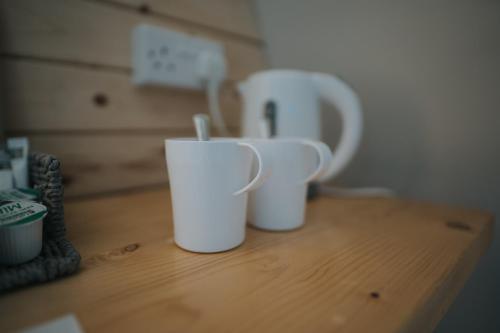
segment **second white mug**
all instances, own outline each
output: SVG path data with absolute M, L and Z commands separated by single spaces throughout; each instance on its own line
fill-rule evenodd
M 272 172 L 264 184 L 258 189 L 249 194 L 248 213 L 248 220 L 250 224 L 260 229 L 279 231 L 295 229 L 303 225 L 305 216 L 307 184 L 311 181 L 319 179 L 327 172 L 332 160 L 332 153 L 329 147 L 322 142 L 304 139 L 246 139 L 246 141 L 256 146 L 262 154 L 264 159 L 269 162 Z

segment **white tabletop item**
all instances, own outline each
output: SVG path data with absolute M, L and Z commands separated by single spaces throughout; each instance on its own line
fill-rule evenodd
M 29 142 L 26 137 L 19 137 L 17 138 L 11 138 L 7 139 L 7 148 L 11 156 L 11 161 L 12 169 L 14 180 L 14 184 L 16 188 L 29 188 L 28 165 Z
M 272 173 L 263 186 L 249 194 L 248 218 L 249 223 L 258 228 L 269 230 L 289 230 L 297 228 L 304 224 L 307 186 L 308 182 L 319 179 L 327 173 L 332 161 L 332 153 L 328 146 L 321 142 L 304 139 L 248 139 L 244 142 L 253 143 L 262 153 L 264 158 L 269 161 Z
M 71 313 L 42 323 L 37 325 L 32 326 L 19 332 L 22 333 L 52 333 L 56 332 L 73 333 L 82 333 L 84 332 L 75 314 Z
M 261 186 L 270 172 L 268 165 L 261 152 L 253 143 L 235 139 L 220 139 L 214 138 L 209 141 L 200 141 L 193 139 L 166 139 L 166 149 L 167 165 L 172 196 L 174 228 L 174 239 L 177 245 L 189 251 L 207 253 L 225 251 L 240 245 L 244 241 L 245 234 L 247 199 L 247 192 L 256 189 Z M 256 168 L 255 177 L 250 180 L 253 159 L 255 162 Z

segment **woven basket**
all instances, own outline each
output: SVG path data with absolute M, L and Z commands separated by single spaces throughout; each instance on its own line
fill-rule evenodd
M 0 266 L 0 292 L 31 284 L 49 281 L 76 272 L 81 259 L 79 254 L 69 241 L 65 239 L 66 231 L 64 221 L 63 194 L 62 176 L 60 170 L 60 162 L 53 156 L 41 153 L 31 153 L 29 162 L 31 186 L 41 192 L 41 201 L 48 208 L 48 213 L 43 223 L 43 246 L 40 255 L 31 261 L 17 266 Z

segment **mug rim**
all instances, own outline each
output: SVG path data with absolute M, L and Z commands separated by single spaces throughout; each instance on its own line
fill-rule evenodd
M 176 137 L 174 138 L 169 138 L 165 139 L 165 143 L 169 142 L 182 143 L 189 143 L 210 144 L 227 143 L 250 142 L 254 142 L 285 143 L 299 143 L 305 141 L 315 141 L 320 142 L 322 141 L 298 137 L 286 137 L 264 138 L 242 137 L 214 137 L 207 141 L 200 141 L 195 137 Z
M 210 140 L 205 141 L 201 141 L 196 137 L 176 137 L 174 138 L 168 138 L 164 140 L 166 144 L 167 143 L 171 142 L 172 143 L 187 143 L 208 144 L 219 144 L 236 143 L 235 141 L 239 138 L 222 138 L 216 137 L 210 138 Z M 224 140 L 219 140 L 219 139 L 223 139 Z

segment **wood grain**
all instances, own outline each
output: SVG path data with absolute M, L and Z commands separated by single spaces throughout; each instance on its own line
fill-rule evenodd
M 142 88 L 132 85 L 130 75 L 123 72 L 107 71 L 56 64 L 18 60 L 2 60 L 1 66 L 6 121 L 9 131 L 70 130 L 107 129 L 184 129 L 192 127 L 192 116 L 197 113 L 208 112 L 206 97 L 203 92 L 150 87 Z M 232 85 L 227 85 L 221 94 L 221 109 L 228 126 L 238 126 L 240 121 L 240 102 L 237 93 Z
M 166 129 L 165 134 L 143 134 L 139 135 L 91 133 L 87 134 L 62 134 L 30 135 L 29 139 L 34 151 L 41 151 L 55 155 L 61 160 L 63 176 L 65 180 L 65 196 L 70 197 L 102 192 L 114 191 L 150 185 L 166 184 L 167 178 L 164 149 L 164 139 L 170 136 L 179 136 L 194 135 L 190 131 L 170 132 Z
M 281 233 L 248 229 L 246 242 L 235 250 L 219 254 L 203 255 L 185 252 L 173 244 L 170 197 L 166 189 L 150 192 L 74 202 L 66 205 L 69 236 L 83 256 L 82 268 L 77 275 L 55 282 L 10 293 L 0 298 L 0 331 L 7 331 L 33 324 L 70 312 L 75 313 L 86 332 L 284 332 L 431 332 L 470 274 L 475 264 L 491 240 L 493 219 L 491 215 L 476 211 L 394 199 L 343 199 L 321 198 L 309 204 L 306 226 L 299 230 Z
M 253 72 L 265 67 L 264 54 L 259 46 L 209 31 L 190 24 L 149 15 L 144 15 L 136 11 L 126 10 L 101 2 L 74 0 L 19 0 L 13 1 L 1 0 L 0 15 L 2 22 L 2 39 L 1 52 L 4 54 L 70 62 L 74 64 L 81 63 L 102 65 L 123 68 L 130 68 L 130 42 L 132 28 L 141 23 L 148 23 L 219 41 L 224 44 L 228 65 L 228 77 L 233 80 L 243 79 Z
M 260 38 L 253 13 L 253 3 L 249 0 L 213 0 L 209 1 L 199 0 L 171 0 L 167 1 L 161 0 L 150 0 L 146 1 L 138 0 L 103 0 L 109 2 L 123 4 L 130 6 L 138 10 L 147 11 L 151 13 L 155 13 L 169 17 L 182 19 L 190 22 L 220 29 L 230 33 L 252 38 L 259 42 Z

